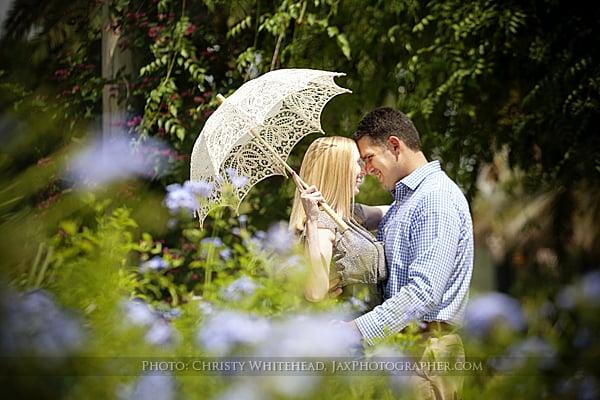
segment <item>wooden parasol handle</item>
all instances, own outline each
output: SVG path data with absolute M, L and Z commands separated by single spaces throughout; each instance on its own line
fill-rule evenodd
M 290 175 L 295 174 L 295 171 L 279 156 L 274 148 L 267 142 L 253 129 L 249 130 L 253 136 L 264 146 L 269 150 L 276 160 L 280 162 L 284 167 Z M 327 204 L 327 203 L 323 202 L 319 204 L 323 210 L 332 218 L 339 227 L 341 229 L 342 233 L 349 229 L 349 227 L 337 213 Z M 298 176 L 299 180 L 303 186 L 302 190 L 303 189 L 307 189 L 309 185 L 305 182 Z

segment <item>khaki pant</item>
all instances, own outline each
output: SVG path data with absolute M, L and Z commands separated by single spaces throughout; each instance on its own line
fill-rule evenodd
M 463 344 L 459 335 L 454 333 L 432 336 L 426 339 L 425 345 L 425 349 L 420 360 L 434 366 L 431 368 L 425 367 L 418 372 L 412 379 L 416 393 L 416 398 L 427 400 L 456 400 L 461 398 L 464 378 L 461 374 L 461 371 L 444 371 L 444 368 L 439 368 L 440 363 L 448 363 L 451 370 L 456 362 L 464 362 L 465 358 L 465 354 Z

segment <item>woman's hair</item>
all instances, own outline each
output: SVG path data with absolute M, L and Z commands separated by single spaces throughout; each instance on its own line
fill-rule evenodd
M 357 161 L 353 159 L 353 150 L 356 145 L 352 139 L 337 136 L 319 138 L 312 142 L 304 156 L 299 175 L 308 185 L 315 185 L 322 194 L 326 202 L 343 218 L 351 219 L 351 214 L 355 183 L 352 179 L 353 164 Z M 289 224 L 290 230 L 297 233 L 303 231 L 306 220 L 306 215 L 301 203 L 299 191 L 296 189 Z

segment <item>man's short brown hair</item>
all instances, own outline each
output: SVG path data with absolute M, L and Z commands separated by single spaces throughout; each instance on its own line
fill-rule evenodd
M 370 137 L 375 143 L 384 144 L 390 136 L 396 136 L 402 140 L 409 148 L 415 151 L 421 150 L 421 144 L 419 134 L 411 120 L 403 113 L 397 110 L 387 107 L 382 107 L 374 110 L 365 115 L 362 119 L 353 135 L 353 139 L 356 141 L 363 137 Z

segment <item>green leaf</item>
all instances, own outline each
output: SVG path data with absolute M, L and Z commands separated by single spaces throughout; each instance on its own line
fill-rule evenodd
M 339 31 L 338 28 L 334 26 L 331 26 L 327 28 L 327 33 L 329 37 L 333 37 L 337 35 L 338 35 Z
M 338 44 L 342 51 L 345 57 L 349 60 L 351 59 L 351 51 L 349 43 L 344 33 L 337 35 L 336 39 Z

